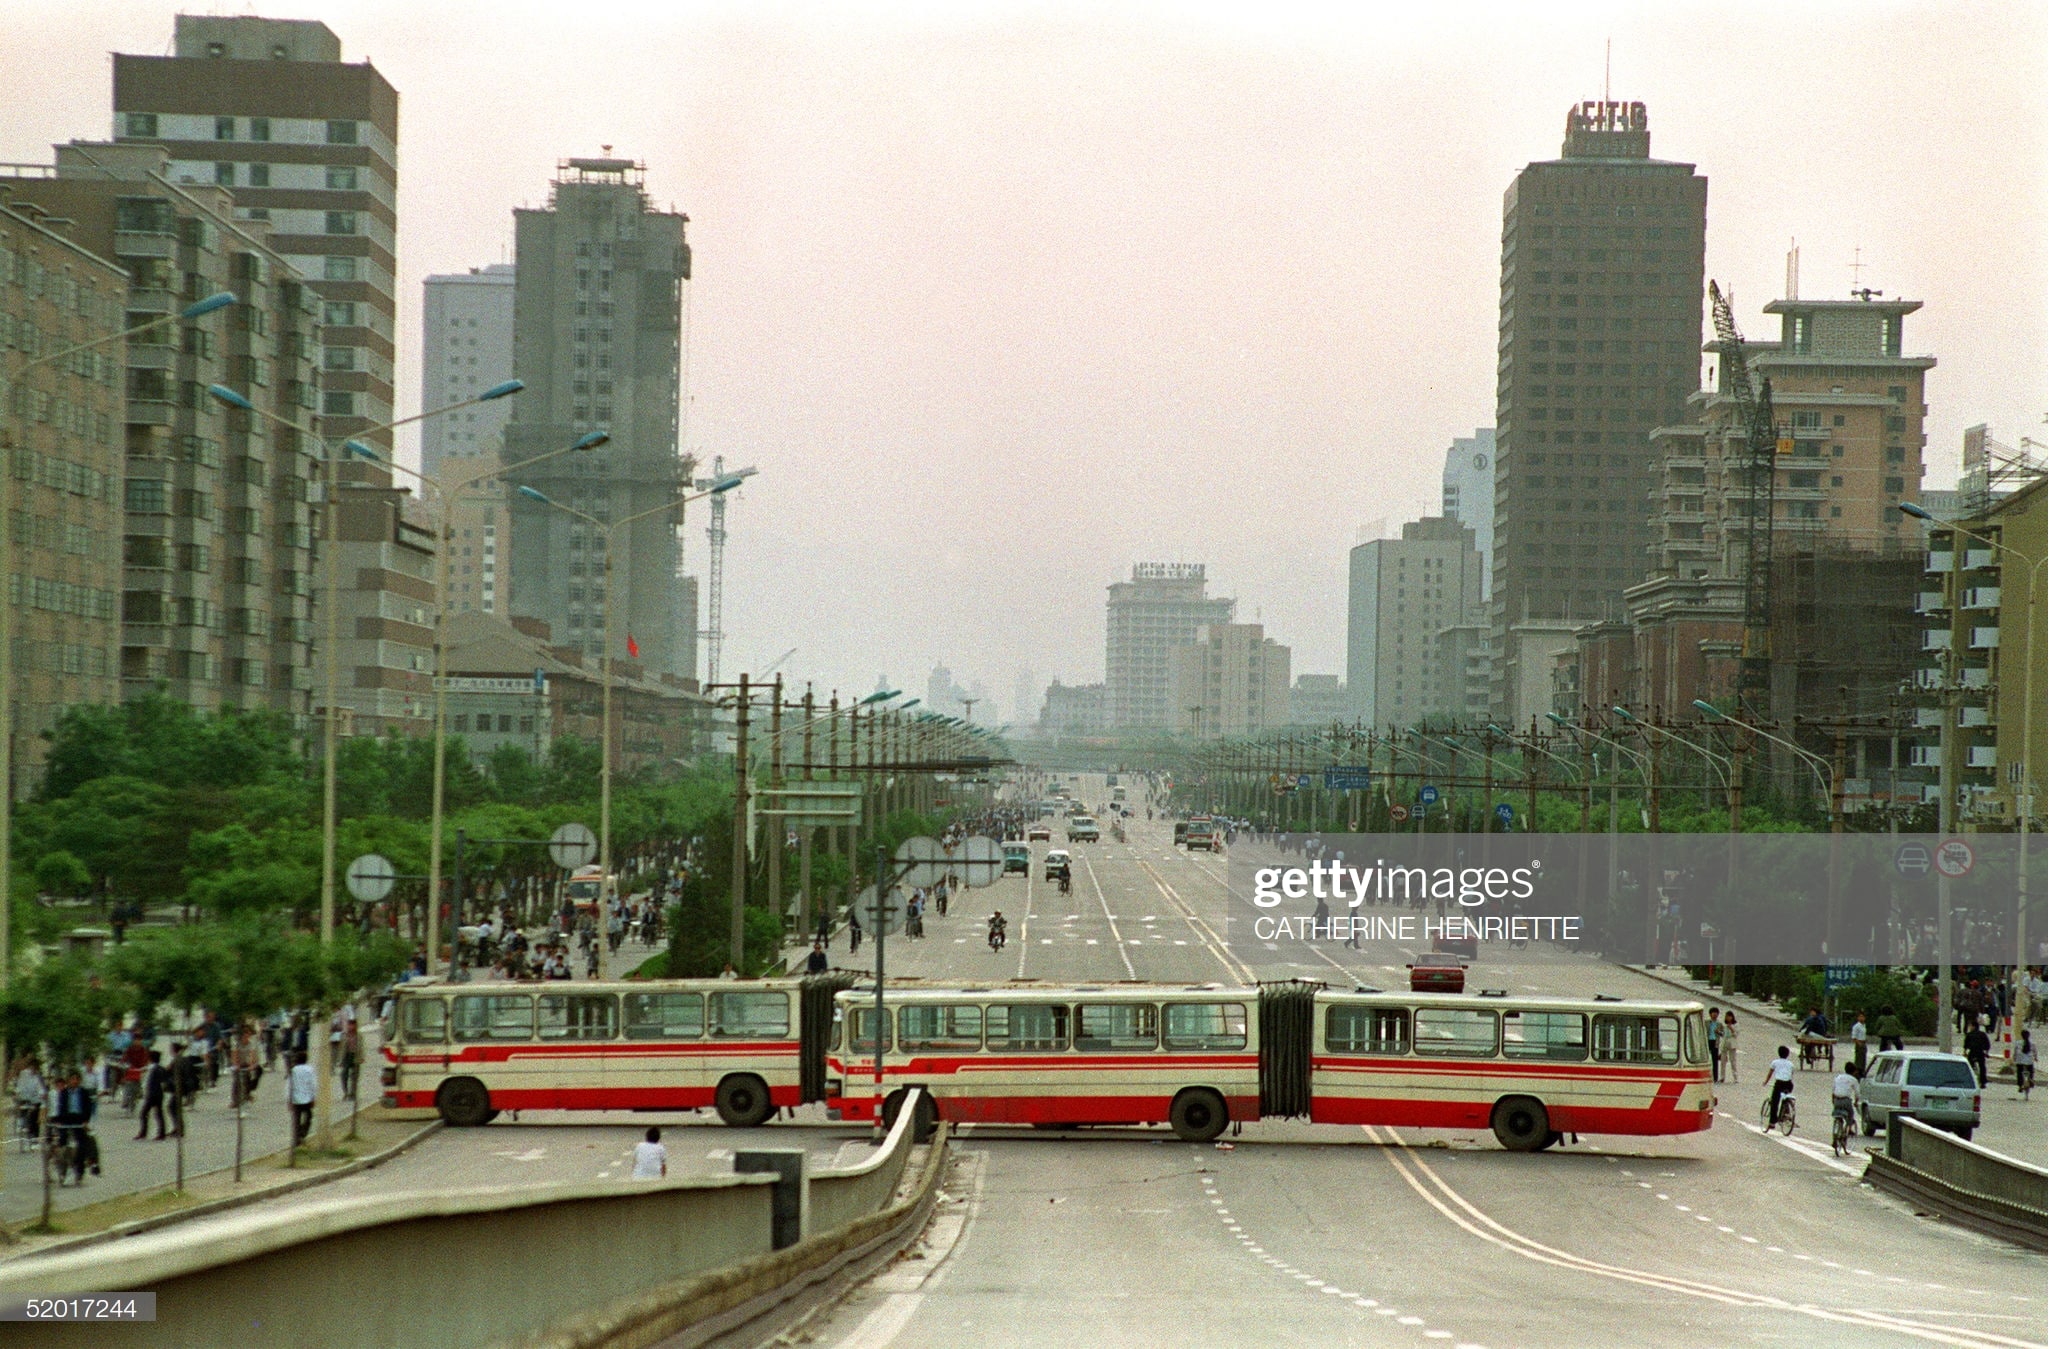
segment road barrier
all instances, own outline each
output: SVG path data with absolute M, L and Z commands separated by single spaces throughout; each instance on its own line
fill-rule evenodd
M 1888 1117 L 1885 1150 L 1871 1153 L 1864 1178 L 1875 1185 L 1960 1224 L 2035 1249 L 2048 1250 L 2048 1171 L 1937 1130 L 1899 1112 Z
M 155 1292 L 156 1321 L 120 1328 L 123 1345 L 345 1349 L 397 1345 L 461 1349 L 508 1343 L 623 1347 L 650 1344 L 711 1319 L 736 1325 L 853 1259 L 915 1234 L 935 1192 L 944 1134 L 931 1147 L 911 1197 L 890 1202 L 912 1151 L 912 1111 L 906 1110 L 874 1157 L 847 1171 L 816 1172 L 807 1181 L 838 1225 L 776 1250 L 777 1189 L 790 1181 L 777 1173 L 315 1199 L 285 1211 L 244 1210 L 85 1250 L 52 1252 L 0 1264 L 0 1300 L 111 1291 Z M 37 1346 L 105 1346 L 106 1326 L 48 1324 L 34 1335 Z M 849 1221 L 844 1216 L 860 1201 L 873 1205 Z

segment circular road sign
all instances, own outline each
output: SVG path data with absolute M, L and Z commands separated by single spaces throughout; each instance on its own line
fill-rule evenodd
M 1390 818 L 1396 823 L 1406 821 L 1410 815 L 1410 810 L 1404 805 L 1396 804 L 1390 807 Z
M 374 903 L 387 897 L 393 888 L 396 877 L 395 869 L 390 861 L 382 855 L 368 852 L 351 862 L 346 873 L 346 885 L 351 896 L 361 902 Z
M 1503 802 L 1497 804 L 1494 810 L 1495 815 L 1504 824 L 1512 823 L 1515 816 L 1515 810 L 1511 803 Z
M 853 902 L 853 910 L 859 922 L 871 933 L 893 933 L 896 929 L 896 920 L 900 912 L 899 906 L 892 902 L 878 908 L 876 901 L 876 888 L 871 885 L 862 890 Z
M 1968 874 L 1974 865 L 1974 851 L 1967 842 L 1959 838 L 1949 838 L 1939 844 L 1935 851 L 1934 860 L 1935 868 L 1943 875 L 1952 879 L 1960 878 Z
M 1932 858 L 1926 846 L 1915 841 L 1901 845 L 1895 852 L 1894 865 L 1899 874 L 1925 877 L 1932 865 Z
M 1418 794 L 1418 799 L 1423 806 L 1432 806 L 1440 800 L 1440 791 L 1435 785 L 1423 785 Z
M 948 874 L 950 863 L 942 846 L 934 839 L 927 836 L 914 836 L 903 841 L 894 853 L 894 860 L 901 870 L 900 883 L 914 888 L 935 885 Z
M 563 869 L 572 871 L 589 863 L 597 856 L 598 841 L 590 829 L 581 823 L 570 822 L 560 826 L 551 837 L 548 847 L 552 860 Z
M 974 836 L 965 840 L 960 846 L 954 862 L 953 873 L 962 883 L 971 888 L 981 888 L 994 883 L 1002 875 L 1003 863 L 1001 846 L 987 836 Z

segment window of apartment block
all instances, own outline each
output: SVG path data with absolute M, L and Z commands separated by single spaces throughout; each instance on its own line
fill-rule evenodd
M 356 306 L 354 302 L 329 301 L 323 305 L 323 325 L 331 327 L 339 327 L 356 326 Z
M 330 281 L 353 281 L 358 279 L 359 273 L 358 258 L 344 256 L 326 256 L 323 260 L 323 278 Z
M 247 182 L 250 187 L 266 188 L 270 186 L 270 165 L 262 163 L 252 163 L 247 166 Z
M 235 118 L 228 116 L 214 118 L 214 136 L 217 141 L 231 141 L 235 139 Z
M 354 211 L 327 211 L 325 215 L 325 232 L 330 235 L 354 235 L 357 231 L 357 217 Z
M 270 119 L 266 117 L 252 117 L 249 121 L 249 139 L 253 141 L 266 142 L 270 140 Z
M 231 162 L 217 162 L 214 167 L 216 184 L 232 187 L 236 181 L 236 166 Z
M 125 510 L 140 514 L 168 514 L 170 500 L 168 483 L 162 480 L 143 478 L 129 478 L 125 485 Z
M 354 120 L 338 119 L 329 119 L 326 124 L 326 140 L 328 144 L 345 145 L 353 145 L 357 143 L 357 124 Z
M 355 416 L 355 396 L 352 392 L 328 390 L 323 392 L 321 408 L 323 415 Z
M 155 113 L 131 112 L 124 115 L 124 133 L 127 137 L 140 138 L 156 138 L 158 134 L 158 119 Z
M 328 166 L 325 170 L 325 184 L 328 190 L 353 191 L 358 189 L 358 170 L 352 166 L 338 166 Z
M 357 349 L 350 346 L 325 346 L 323 350 L 323 365 L 325 369 L 333 371 L 351 371 L 357 368 Z

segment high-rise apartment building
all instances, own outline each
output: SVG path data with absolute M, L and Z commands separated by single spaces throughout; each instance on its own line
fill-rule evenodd
M 314 489 L 320 463 L 316 420 L 320 301 L 269 239 L 264 222 L 237 219 L 233 197 L 223 186 L 178 184 L 168 176 L 168 152 L 156 145 L 74 143 L 57 147 L 55 170 L 23 170 L 0 181 L 8 197 L 70 220 L 70 238 L 128 270 L 127 324 L 172 311 L 214 292 L 231 291 L 239 303 L 197 322 L 167 326 L 128 346 L 124 446 L 120 679 L 124 697 L 159 686 L 195 708 L 275 708 L 302 720 L 311 707 Z M 208 384 L 225 385 L 299 430 L 228 408 L 206 394 Z
M 1199 628 L 1195 642 L 1174 651 L 1173 711 L 1175 732 L 1207 739 L 1253 734 L 1290 725 L 1290 685 L 1291 649 L 1266 636 L 1261 624 L 1217 623 Z
M 1236 601 L 1206 596 L 1205 564 L 1137 563 L 1129 580 L 1108 586 L 1106 638 L 1106 720 L 1109 730 L 1168 729 L 1178 723 L 1173 697 L 1174 649 L 1192 644 L 1203 626 L 1230 623 Z
M 612 436 L 602 449 L 557 457 L 522 473 L 518 482 L 603 523 L 654 512 L 611 538 L 615 644 L 622 649 L 630 635 L 649 671 L 693 678 L 694 643 L 682 629 L 680 519 L 659 510 L 682 486 L 685 466 L 678 447 L 682 295 L 691 267 L 683 213 L 656 208 L 645 191 L 645 165 L 626 159 L 576 159 L 561 162 L 546 207 L 516 211 L 514 375 L 527 383 L 505 428 L 503 461 L 509 465 L 561 449 L 596 429 Z M 557 643 L 602 656 L 606 532 L 562 510 L 515 495 L 508 496 L 512 555 L 511 615 L 547 621 Z
M 1293 725 L 1327 729 L 1331 724 L 1350 720 L 1351 712 L 1348 692 L 1341 677 L 1335 675 L 1301 674 L 1296 677 L 1290 696 L 1290 720 Z
M 1476 429 L 1472 437 L 1455 438 L 1446 454 L 1442 477 L 1442 515 L 1471 527 L 1481 562 L 1482 598 L 1491 598 L 1495 495 L 1495 428 Z
M 86 354 L 25 370 L 27 363 L 73 346 L 106 340 L 126 327 L 127 272 L 73 241 L 28 201 L 12 203 L 0 192 L 0 381 L 6 381 L 6 404 L 0 406 L 0 471 L 8 475 L 11 492 L 1 554 L 12 620 L 13 780 L 4 785 L 14 791 L 33 785 L 48 747 L 44 738 L 66 705 L 117 701 L 120 617 L 125 366 L 122 344 L 110 342 Z
M 1779 341 L 1745 341 L 1743 357 L 1754 378 L 1770 381 L 1774 416 L 1784 440 L 1776 455 L 1771 534 L 1781 551 L 1832 547 L 1888 554 L 1921 546 L 1922 528 L 1897 509 L 1901 501 L 1918 501 L 1923 465 L 1926 372 L 1937 363 L 1932 356 L 1904 354 L 1903 318 L 1921 307 L 1918 301 L 1872 298 L 1835 301 L 1786 299 L 1764 306 L 1782 321 Z M 1751 506 L 1746 431 L 1725 358 L 1712 385 L 1690 399 L 1695 416 L 1689 425 L 1659 428 L 1653 437 L 1659 466 L 1649 573 L 1684 578 L 1741 575 Z M 1717 340 L 1706 351 L 1726 356 Z
M 1623 589 L 1641 578 L 1651 536 L 1649 498 L 1657 477 L 1648 432 L 1684 419 L 1686 400 L 1696 387 L 1701 332 L 1707 180 L 1689 164 L 1651 159 L 1647 111 L 1641 103 L 1591 102 L 1570 109 L 1561 158 L 1527 164 L 1505 194 L 1497 380 L 1495 524 L 1491 609 L 1495 716 L 1513 725 L 1548 706 L 1525 706 L 1527 689 L 1548 689 L 1550 669 L 1574 622 L 1593 622 L 1617 609 Z
M 1480 564 L 1471 527 L 1454 520 L 1431 517 L 1403 524 L 1401 538 L 1372 540 L 1351 550 L 1346 680 L 1356 715 L 1372 726 L 1410 726 L 1431 718 L 1456 718 L 1465 714 L 1465 661 L 1470 645 L 1443 639 L 1444 632 L 1473 624 L 1481 612 Z
M 344 63 L 337 35 L 317 21 L 178 15 L 171 56 L 114 55 L 114 135 L 118 140 L 159 144 L 169 153 L 171 181 L 229 188 L 241 218 L 265 223 L 272 246 L 319 297 L 322 330 L 320 410 L 325 434 L 337 442 L 393 420 L 398 95 L 369 62 Z
M 338 569 L 347 582 L 341 590 L 339 618 L 340 708 L 350 735 L 432 734 L 433 646 L 436 609 L 434 524 L 409 487 L 396 485 L 387 467 L 348 464 L 338 508 Z
M 422 383 L 424 407 L 435 408 L 466 401 L 512 376 L 516 270 L 511 264 L 496 264 L 459 273 L 427 276 L 422 287 Z M 438 474 L 445 458 L 485 455 L 495 460 L 502 446 L 501 433 L 513 413 L 514 401 L 502 399 L 424 421 L 420 426 L 422 470 L 430 476 Z

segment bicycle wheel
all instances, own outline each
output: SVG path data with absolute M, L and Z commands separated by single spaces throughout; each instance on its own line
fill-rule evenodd
M 1781 1130 L 1787 1137 L 1793 1133 L 1796 1126 L 1796 1108 L 1791 1098 L 1788 1097 L 1781 1109 L 1779 1124 Z

